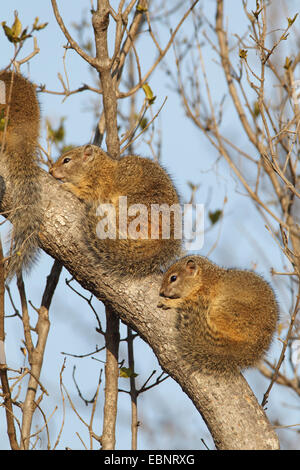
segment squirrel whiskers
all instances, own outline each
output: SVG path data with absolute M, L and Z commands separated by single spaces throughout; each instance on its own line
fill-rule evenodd
M 6 122 L 6 132 L 3 125 L 0 130 L 0 146 L 4 149 L 0 158 L 5 160 L 8 168 L 13 202 L 9 218 L 13 225 L 12 240 L 12 249 L 7 267 L 7 279 L 12 278 L 14 274 L 20 274 L 23 269 L 29 269 L 35 258 L 38 246 L 38 233 L 42 220 L 42 213 L 40 207 L 40 190 L 37 161 L 37 144 L 39 135 L 40 119 L 40 110 L 34 86 L 20 74 L 8 71 L 0 71 L 0 81 L 2 92 L 5 87 L 5 104 L 1 99 L 0 111 Z

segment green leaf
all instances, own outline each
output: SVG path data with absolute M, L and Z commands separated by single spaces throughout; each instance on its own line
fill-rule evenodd
M 253 10 L 251 10 L 255 18 L 258 19 L 259 15 L 263 9 L 264 8 L 259 8 L 259 4 L 257 1 L 256 9 L 255 13 Z
M 148 119 L 144 117 L 144 118 L 141 119 L 140 124 L 141 129 L 145 129 L 148 123 Z
M 19 37 L 22 31 L 22 24 L 18 17 L 18 14 L 15 10 L 15 20 L 12 26 L 11 30 L 14 37 L 17 38 Z
M 5 105 L 1 105 L 0 110 L 0 131 L 3 132 L 5 128 L 6 121 L 5 114 Z M 9 125 L 9 121 L 8 119 L 8 123 Z
M 19 37 L 22 31 L 22 24 L 18 18 L 18 14 L 15 10 L 15 19 L 13 24 L 12 27 L 7 26 L 5 20 L 1 23 L 4 30 L 6 36 L 10 42 L 15 43 L 19 42 L 20 41 Z
M 217 210 L 214 212 L 209 212 L 209 218 L 212 224 L 213 225 L 218 222 L 218 221 L 221 217 L 223 213 L 223 211 L 221 210 Z
M 19 43 L 30 37 L 31 37 L 31 35 L 27 33 L 27 28 L 25 28 L 22 32 L 22 25 L 20 21 L 16 12 L 15 13 L 15 20 L 11 28 L 7 26 L 5 20 L 1 23 L 4 30 L 5 34 L 9 41 L 15 44 Z
M 136 377 L 139 375 L 135 373 L 134 372 L 131 368 L 121 367 L 119 373 L 120 377 L 125 378 Z
M 22 33 L 19 39 L 18 38 L 18 42 L 24 41 L 26 39 L 33 36 L 30 35 L 32 34 L 27 34 L 27 29 L 29 28 L 25 28 L 22 32 Z
M 156 97 L 156 96 L 153 95 L 153 92 L 151 88 L 147 82 L 142 86 L 147 99 L 150 105 L 155 101 Z
M 283 34 L 280 39 L 281 40 L 287 40 L 287 39 L 289 35 L 289 33 L 285 33 L 287 34 Z
M 287 19 L 288 21 L 288 26 L 291 27 L 295 21 L 298 15 L 298 14 L 297 12 L 293 18 L 288 17 Z
M 253 107 L 253 113 L 255 118 L 257 118 L 259 116 L 260 112 L 259 105 L 258 101 L 255 101 Z
M 38 24 L 39 19 L 40 18 L 36 17 L 33 24 L 33 29 L 34 31 L 38 31 L 44 29 L 48 24 L 49 23 L 44 23 Z
M 13 43 L 14 41 L 15 43 L 15 39 L 11 28 L 7 26 L 5 21 L 4 20 L 1 24 L 3 28 L 5 34 L 9 41 Z
M 293 61 L 287 56 L 285 60 L 284 68 L 287 70 L 289 69 Z
M 245 49 L 240 49 L 239 52 L 239 57 L 242 59 L 246 59 L 247 57 L 248 51 Z
M 65 129 L 64 125 L 65 117 L 63 117 L 60 119 L 60 123 L 57 129 L 54 129 L 51 125 L 50 121 L 48 120 L 46 120 L 46 122 L 48 130 L 48 135 L 51 140 L 57 145 L 59 143 L 63 142 L 63 141 L 65 137 Z
M 5 128 L 5 118 L 0 118 L 0 131 L 3 132 Z
M 143 5 L 138 4 L 136 8 L 137 11 L 143 12 L 147 12 L 148 10 L 147 8 L 142 6 Z

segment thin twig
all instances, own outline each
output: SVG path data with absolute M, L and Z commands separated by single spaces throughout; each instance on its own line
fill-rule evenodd
M 5 316 L 4 297 L 5 292 L 4 277 L 4 269 L 3 256 L 2 243 L 0 239 L 0 346 L 1 350 L 0 367 L 0 377 L 2 389 L 2 393 L 4 400 L 4 404 L 6 415 L 7 433 L 9 438 L 10 444 L 12 450 L 19 450 L 19 446 L 17 441 L 14 420 L 13 405 L 9 383 L 7 373 L 7 366 L 5 358 L 5 351 L 4 347 L 5 341 L 4 314 Z

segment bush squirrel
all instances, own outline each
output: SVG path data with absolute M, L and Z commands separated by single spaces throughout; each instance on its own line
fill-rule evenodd
M 174 204 L 179 205 L 179 198 L 171 180 L 167 173 L 160 165 L 149 159 L 131 155 L 125 156 L 118 160 L 113 159 L 99 147 L 89 144 L 85 146 L 74 148 L 61 156 L 50 170 L 50 175 L 63 182 L 63 188 L 71 192 L 79 199 L 85 203 L 87 208 L 87 230 L 83 232 L 87 234 L 86 241 L 104 267 L 111 273 L 118 273 L 141 276 L 160 271 L 161 267 L 165 267 L 180 254 L 181 246 L 181 240 L 175 237 L 174 224 L 174 214 L 170 211 L 170 234 L 169 238 L 162 237 L 162 218 L 151 219 L 151 208 L 153 204 L 160 205 L 165 204 L 169 207 Z M 104 216 L 97 218 L 95 214 L 100 204 L 110 204 L 114 210 L 116 229 L 111 238 L 99 237 L 99 232 L 96 233 L 97 224 Z M 121 219 L 120 196 L 127 197 L 126 204 L 128 208 L 138 208 L 141 203 L 146 210 L 146 217 L 134 234 L 130 234 L 130 226 L 137 216 L 129 212 L 123 227 L 119 224 Z M 151 224 L 157 232 L 157 239 L 151 236 Z
M 11 183 L 12 198 L 13 202 L 11 211 L 8 216 L 13 225 L 12 240 L 12 248 L 6 269 L 8 279 L 12 278 L 14 274 L 20 274 L 22 269 L 28 269 L 35 258 L 36 251 L 38 247 L 38 232 L 42 219 L 42 215 L 39 203 L 40 199 L 39 170 L 37 163 L 37 146 L 40 124 L 40 110 L 35 89 L 32 83 L 16 72 L 0 71 L 0 144 L 1 148 L 0 159 L 5 159 L 9 174 L 9 179 Z
M 186 256 L 173 264 L 164 275 L 160 291 L 160 300 L 157 306 L 165 309 L 175 308 L 178 314 L 176 325 L 177 346 L 185 360 L 195 369 L 201 368 L 221 372 L 235 371 L 255 365 L 270 346 L 278 318 L 278 308 L 273 291 L 265 280 L 253 272 L 233 269 L 223 269 L 202 256 Z

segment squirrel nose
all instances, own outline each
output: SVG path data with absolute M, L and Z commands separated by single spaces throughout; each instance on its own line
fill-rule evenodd
M 53 168 L 50 168 L 49 171 L 49 172 L 52 176 L 53 170 Z
M 165 297 L 165 294 L 163 289 L 160 289 L 159 296 L 164 297 Z

